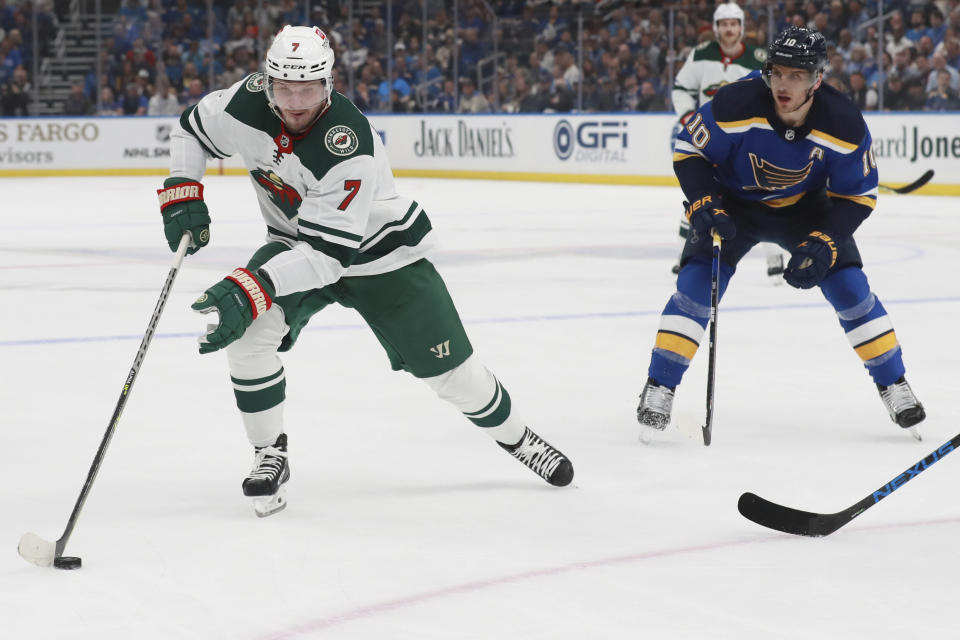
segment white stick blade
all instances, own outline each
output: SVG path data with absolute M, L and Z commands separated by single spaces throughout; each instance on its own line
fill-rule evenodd
M 56 550 L 56 546 L 54 542 L 49 542 L 45 540 L 33 533 L 28 532 L 23 535 L 20 540 L 18 546 L 18 553 L 26 560 L 38 566 L 47 567 L 52 566 L 55 556 Z

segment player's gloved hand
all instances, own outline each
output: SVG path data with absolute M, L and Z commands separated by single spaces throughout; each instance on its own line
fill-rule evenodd
M 795 247 L 784 272 L 784 278 L 788 284 L 796 288 L 808 289 L 820 284 L 829 270 L 836 264 L 837 256 L 837 248 L 831 233 L 820 231 L 812 231 L 807 238 Z
M 269 279 L 255 275 L 246 269 L 237 268 L 223 280 L 206 290 L 204 294 L 191 305 L 192 310 L 205 314 L 216 311 L 220 322 L 200 338 L 199 352 L 203 354 L 213 352 L 225 347 L 241 337 L 253 321 L 272 306 L 275 289 Z
M 183 233 L 190 233 L 192 242 L 187 252 L 190 256 L 208 243 L 210 218 L 207 207 L 203 199 L 203 184 L 186 178 L 170 177 L 165 180 L 163 188 L 157 190 L 164 226 L 164 232 L 171 250 L 176 251 Z
M 736 225 L 722 205 L 718 196 L 705 195 L 692 203 L 684 203 L 685 209 L 685 216 L 691 226 L 698 234 L 708 237 L 712 235 L 710 230 L 715 229 L 724 240 L 732 239 L 736 234 Z

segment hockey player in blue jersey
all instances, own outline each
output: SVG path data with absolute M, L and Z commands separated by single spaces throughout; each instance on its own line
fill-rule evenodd
M 849 341 L 873 379 L 891 419 L 901 427 L 911 429 L 925 418 L 925 412 L 906 380 L 900 345 L 883 305 L 870 289 L 853 234 L 876 205 L 878 177 L 867 124 L 853 103 L 821 80 L 827 52 L 822 33 L 799 27 L 787 27 L 771 45 L 763 70 L 722 88 L 689 119 L 675 146 L 674 168 L 684 194 L 691 231 L 683 250 L 676 290 L 663 312 L 636 418 L 643 426 L 662 430 L 669 424 L 674 394 L 702 339 L 710 312 L 712 230 L 723 237 L 718 291 L 721 297 L 740 259 L 759 241 L 774 242 L 791 253 L 783 278 L 793 287 L 807 289 L 818 286 L 835 311 Z

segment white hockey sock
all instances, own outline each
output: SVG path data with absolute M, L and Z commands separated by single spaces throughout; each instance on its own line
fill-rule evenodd
M 253 446 L 258 447 L 273 445 L 283 430 L 283 409 L 285 402 L 281 403 L 267 410 L 254 413 L 240 412 L 248 439 Z
M 509 394 L 496 378 L 473 354 L 463 363 L 454 369 L 438 376 L 423 379 L 438 395 L 441 399 L 451 403 L 469 419 L 497 441 L 507 444 L 515 444 L 522 438 L 526 426 L 513 410 Z

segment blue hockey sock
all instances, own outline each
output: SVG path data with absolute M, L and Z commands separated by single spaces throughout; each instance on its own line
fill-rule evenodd
M 708 322 L 710 310 L 711 264 L 708 260 L 697 257 L 690 260 L 680 272 L 677 282 L 677 290 L 669 300 L 663 311 L 647 374 L 660 384 L 673 388 L 679 384 L 697 350 Z M 723 294 L 735 268 L 720 262 L 719 295 Z
M 851 345 L 863 361 L 865 367 L 875 382 L 885 386 L 894 382 L 905 374 L 900 346 L 890 319 L 882 304 L 870 289 L 865 273 L 858 267 L 849 267 L 831 274 L 820 285 L 824 296 L 835 309 L 841 325 Z

